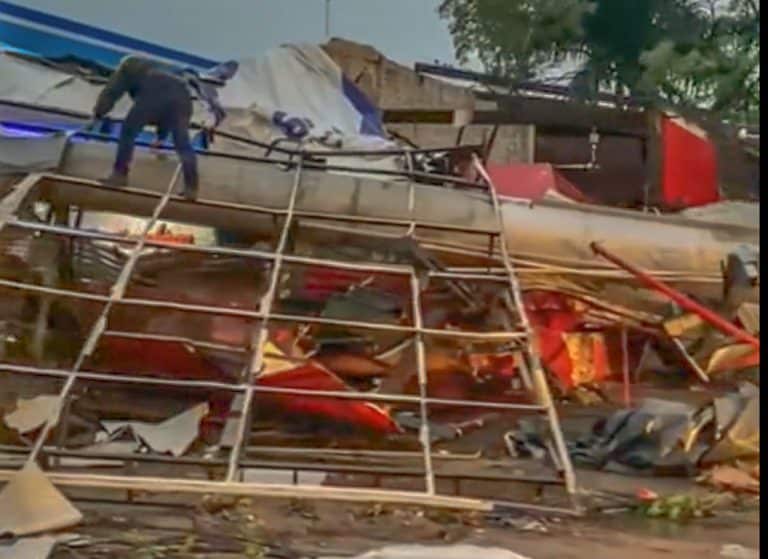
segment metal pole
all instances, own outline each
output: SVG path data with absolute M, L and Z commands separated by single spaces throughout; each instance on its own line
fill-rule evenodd
M 277 293 L 277 289 L 282 268 L 283 259 L 293 221 L 293 214 L 301 182 L 304 157 L 300 156 L 295 172 L 293 184 L 291 190 L 286 214 L 277 246 L 275 250 L 268 289 L 261 299 L 259 311 L 263 318 L 254 331 L 251 340 L 252 358 L 245 376 L 246 388 L 239 423 L 237 427 L 235 442 L 230 452 L 230 457 L 227 470 L 226 481 L 232 483 L 239 471 L 240 456 L 246 444 L 251 424 L 251 411 L 255 389 L 254 384 L 262 370 L 264 355 L 264 349 L 269 334 L 267 325 Z
M 536 351 L 530 351 L 529 354 L 535 391 L 538 401 L 546 410 L 556 449 L 562 462 L 564 482 L 575 508 L 579 508 L 576 495 L 577 489 L 575 475 L 562 432 L 556 408 L 550 393 L 540 360 Z M 500 235 L 499 239 L 500 251 L 503 264 L 508 276 L 510 289 L 516 306 L 519 310 L 521 322 L 526 333 L 529 344 L 534 342 L 533 335 L 533 329 L 528 319 L 518 281 L 511 261 L 505 235 Z M 500 203 L 492 179 L 476 154 L 473 154 L 473 163 L 476 169 L 487 185 L 490 201 L 494 209 L 499 228 L 503 227 L 503 220 Z
M 759 349 L 760 345 L 760 340 L 741 329 L 708 308 L 691 299 L 682 293 L 669 286 L 665 283 L 608 251 L 597 243 L 593 242 L 590 246 L 594 253 L 599 255 L 630 273 L 648 287 L 667 296 L 671 300 L 687 311 L 695 313 L 704 320 L 725 334 L 733 337 L 742 342 Z

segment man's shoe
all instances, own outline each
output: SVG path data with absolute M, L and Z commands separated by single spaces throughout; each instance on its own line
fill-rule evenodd
M 198 192 L 198 188 L 193 188 L 185 187 L 182 192 L 182 196 L 187 200 L 188 200 L 192 201 L 197 199 Z
M 128 182 L 128 176 L 125 174 L 113 172 L 109 176 L 101 180 L 102 184 L 112 187 L 123 187 L 127 186 Z

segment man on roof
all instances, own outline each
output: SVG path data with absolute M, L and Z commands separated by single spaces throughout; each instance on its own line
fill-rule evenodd
M 197 196 L 198 178 L 196 155 L 190 139 L 189 128 L 193 110 L 191 88 L 199 94 L 204 93 L 194 73 L 186 72 L 180 75 L 152 60 L 132 55 L 124 58 L 101 92 L 93 109 L 93 117 L 97 120 L 104 119 L 124 93 L 129 94 L 134 103 L 125 118 L 120 135 L 116 158 L 112 173 L 104 182 L 112 186 L 126 186 L 135 140 L 146 125 L 156 125 L 160 141 L 170 132 L 182 166 L 184 184 L 183 195 L 190 200 Z M 213 97 L 203 99 L 214 115 L 214 128 L 224 118 L 224 112 Z

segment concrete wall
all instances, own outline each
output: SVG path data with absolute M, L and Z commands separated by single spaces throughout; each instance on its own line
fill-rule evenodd
M 501 125 L 497 133 L 489 159 L 492 163 L 529 163 L 533 161 L 535 136 L 533 126 L 523 125 Z M 386 128 L 407 138 L 418 146 L 427 148 L 436 147 L 452 146 L 456 144 L 460 128 L 446 124 L 388 124 Z M 470 125 L 465 127 L 461 140 L 462 145 L 483 143 L 491 137 L 493 127 L 489 125 Z
M 442 110 L 471 109 L 475 106 L 474 96 L 467 88 L 455 86 L 436 79 L 419 75 L 410 68 L 398 64 L 386 58 L 373 47 L 341 39 L 334 38 L 321 46 L 341 68 L 345 75 L 364 91 L 380 109 L 419 109 Z
M 474 111 L 482 103 L 487 108 L 496 108 L 495 104 L 476 100 L 470 89 L 418 74 L 410 68 L 398 64 L 388 59 L 371 46 L 334 38 L 322 47 L 341 68 L 345 75 L 364 91 L 380 110 Z M 534 142 L 533 127 L 522 125 L 504 125 L 499 128 L 489 160 L 497 163 L 533 161 Z M 460 128 L 446 124 L 409 124 L 387 124 L 388 129 L 407 138 L 420 147 L 455 146 Z M 490 138 L 492 130 L 491 125 L 471 125 L 466 127 L 462 136 L 461 144 L 479 144 Z

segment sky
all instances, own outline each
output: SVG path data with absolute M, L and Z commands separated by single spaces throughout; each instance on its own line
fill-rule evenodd
M 156 43 L 171 44 L 179 50 L 219 60 L 258 56 L 271 47 L 288 42 L 307 42 L 320 43 L 325 40 L 325 0 L 14 0 L 23 5 Z M 373 45 L 388 57 L 410 66 L 416 61 L 454 63 L 452 44 L 446 21 L 440 19 L 436 11 L 440 0 L 330 0 L 330 35 Z

